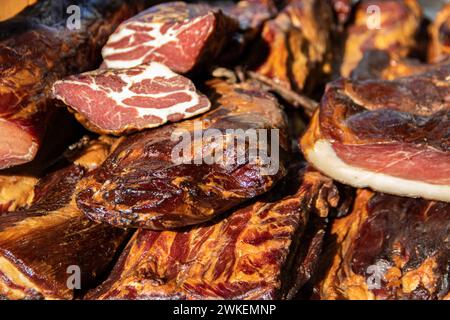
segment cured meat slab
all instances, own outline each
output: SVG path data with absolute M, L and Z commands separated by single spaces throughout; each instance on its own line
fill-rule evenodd
M 0 133 L 0 169 L 6 168 L 31 161 L 35 156 L 41 144 L 53 106 L 51 102 L 51 86 L 54 81 L 67 75 L 93 68 L 99 63 L 100 51 L 108 36 L 120 22 L 138 12 L 138 9 L 143 7 L 143 1 L 123 1 L 119 0 L 107 1 L 56 1 L 44 0 L 25 10 L 15 17 L 0 24 Z M 82 10 L 80 28 L 66 28 L 67 17 L 62 13 L 71 5 L 79 5 Z
M 433 24 L 429 27 L 429 31 L 431 39 L 429 46 L 428 59 L 430 63 L 434 63 L 439 62 L 450 56 L 450 4 L 446 4 L 438 14 Z
M 363 0 L 356 6 L 355 20 L 348 29 L 343 60 L 341 67 L 341 75 L 347 78 L 351 74 L 363 57 L 365 51 L 376 49 L 389 51 L 396 58 L 406 57 L 416 47 L 416 38 L 422 19 L 422 13 L 421 8 L 416 0 Z
M 306 157 L 314 166 L 334 179 L 355 187 L 369 187 L 378 191 L 398 195 L 423 198 L 450 202 L 450 117 L 450 84 L 448 80 L 450 73 L 450 64 L 445 64 L 436 67 L 429 72 L 392 81 L 372 80 L 356 81 L 342 79 L 328 85 L 320 106 L 320 110 L 315 116 L 307 132 L 300 142 Z
M 92 285 L 94 280 L 104 272 L 113 259 L 118 249 L 127 236 L 127 231 L 113 228 L 108 225 L 95 223 L 88 219 L 77 209 L 73 196 L 76 185 L 87 170 L 82 166 L 75 163 L 51 174 L 40 180 L 35 189 L 35 201 L 30 208 L 0 216 L 0 297 L 8 299 L 69 299 L 74 297 L 74 288 L 69 286 L 72 266 L 79 268 L 81 280 L 81 290 L 86 290 Z M 90 145 L 83 154 L 78 155 L 76 161 L 84 165 L 92 165 L 93 159 L 104 160 L 105 140 Z
M 254 54 L 250 59 L 250 64 L 255 64 L 254 69 L 260 74 L 272 79 L 286 88 L 296 91 L 311 91 L 315 85 L 323 81 L 324 74 L 331 73 L 331 31 L 333 27 L 333 10 L 327 1 L 307 0 L 290 0 L 286 6 L 274 19 L 267 21 L 264 25 L 261 36 L 262 40 Z
M 210 102 L 205 96 L 197 91 L 193 83 L 188 79 L 171 71 L 168 67 L 159 63 L 152 62 L 127 69 L 100 69 L 69 77 L 63 80 L 55 82 L 53 86 L 53 94 L 76 112 L 77 119 L 89 129 L 95 132 L 120 135 L 127 132 L 140 130 L 159 126 L 169 121 L 174 122 L 203 113 L 210 109 Z
M 141 230 L 137 231 L 126 247 L 108 279 L 99 287 L 88 294 L 86 299 L 275 299 L 287 299 L 292 298 L 315 270 L 315 263 L 321 247 L 321 235 L 309 241 L 304 237 L 306 226 L 317 209 L 315 205 L 321 203 L 320 210 L 327 210 L 337 203 L 337 194 L 332 192 L 333 188 L 329 188 L 329 179 L 313 171 L 305 173 L 294 194 L 274 201 L 267 198 L 255 202 L 233 212 L 223 219 L 178 231 L 157 231 Z
M 334 257 L 324 279 L 319 285 L 320 299 L 339 299 L 376 300 L 392 299 L 396 300 L 413 299 L 427 300 L 432 299 L 450 299 L 449 275 L 450 249 L 449 235 L 450 229 L 450 204 L 374 193 L 367 190 L 360 190 L 351 215 L 334 221 L 331 233 L 336 242 L 330 245 L 329 250 L 325 251 L 326 255 L 334 253 Z
M 154 6 L 121 24 L 111 36 L 102 50 L 105 65 L 109 68 L 129 68 L 152 61 L 163 63 L 177 73 L 186 73 L 203 65 L 213 63 L 224 47 L 232 39 L 231 35 L 239 29 L 239 25 L 237 21 L 225 15 L 219 10 L 205 4 L 187 4 L 183 2 L 170 2 Z
M 147 228 L 156 230 L 179 227 L 204 222 L 247 200 L 257 196 L 271 189 L 286 173 L 285 166 L 287 146 L 287 131 L 284 113 L 273 96 L 248 83 L 233 85 L 217 80 L 213 80 L 207 84 L 213 92 L 212 97 L 214 108 L 199 119 L 189 120 L 136 134 L 126 139 L 104 163 L 100 168 L 83 179 L 77 195 L 77 206 L 90 218 L 96 221 L 109 223 L 117 226 Z M 227 147 L 235 145 L 235 130 L 246 130 L 268 129 L 266 137 L 272 136 L 271 129 L 279 136 L 275 152 L 279 151 L 279 158 L 272 162 L 276 167 L 271 167 L 267 161 L 250 161 L 249 155 L 254 151 L 271 154 L 272 141 L 269 137 L 266 144 L 261 143 L 257 145 L 246 143 L 242 151 L 245 158 L 240 156 L 240 149 Z M 206 139 L 203 135 L 210 129 L 219 135 L 218 140 Z M 215 160 L 212 150 L 223 150 L 223 158 Z M 205 161 L 205 157 L 212 156 L 209 161 Z

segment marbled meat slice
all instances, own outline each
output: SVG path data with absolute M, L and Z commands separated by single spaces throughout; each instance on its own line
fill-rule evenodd
M 210 102 L 205 96 L 197 91 L 194 85 L 189 79 L 175 73 L 163 64 L 151 62 L 139 66 L 127 69 L 101 69 L 69 77 L 63 80 L 55 82 L 53 89 L 54 96 L 62 101 L 77 113 L 77 118 L 89 129 L 96 132 L 119 135 L 125 133 L 159 126 L 169 121 L 177 121 L 203 113 L 210 109 Z

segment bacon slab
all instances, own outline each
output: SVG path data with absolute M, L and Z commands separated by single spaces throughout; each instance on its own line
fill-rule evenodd
M 108 1 L 56 1 L 44 0 L 25 10 L 15 17 L 0 24 L 0 133 L 0 169 L 7 168 L 33 160 L 42 142 L 53 106 L 51 102 L 51 86 L 54 81 L 67 75 L 93 68 L 99 63 L 100 51 L 108 36 L 120 22 L 136 13 L 144 5 L 142 0 L 130 2 L 118 0 Z M 81 12 L 80 28 L 71 29 L 66 27 L 67 17 L 63 14 L 70 5 L 79 5 Z
M 211 107 L 208 99 L 196 90 L 194 84 L 188 79 L 171 71 L 168 67 L 159 63 L 153 62 L 128 69 L 100 69 L 69 77 L 63 80 L 55 82 L 53 89 L 54 96 L 62 101 L 76 112 L 77 119 L 94 132 L 119 135 L 131 131 L 139 131 L 143 129 L 157 127 L 169 121 L 174 122 L 203 113 Z
M 324 279 L 320 283 L 318 291 L 321 299 L 380 300 L 402 300 L 409 299 L 418 300 L 442 299 L 447 301 L 450 297 L 449 274 L 450 266 L 450 245 L 449 241 L 450 223 L 450 204 L 374 193 L 367 190 L 360 190 L 351 214 L 334 222 L 331 232 L 332 238 L 336 239 L 323 254 L 328 259 L 332 251 L 334 256 Z
M 203 65 L 213 63 L 230 40 L 232 34 L 239 29 L 238 22 L 210 6 L 205 4 L 187 4 L 183 2 L 171 2 L 158 5 L 150 8 L 121 24 L 111 36 L 102 51 L 105 65 L 109 68 L 130 68 L 144 63 L 153 61 L 163 63 L 176 72 L 186 73 Z
M 315 204 L 324 204 L 321 209 L 331 209 L 336 203 L 337 194 L 329 195 L 331 190 L 327 187 L 329 180 L 316 172 L 309 171 L 305 174 L 297 185 L 295 194 L 276 200 L 268 198 L 255 202 L 233 212 L 227 218 L 179 231 L 159 231 L 139 230 L 131 239 L 109 277 L 102 285 L 88 294 L 86 299 L 234 299 L 288 299 L 293 297 L 314 271 L 318 255 L 321 250 L 321 232 L 310 240 L 305 237 L 305 231 L 316 209 Z
M 331 70 L 331 58 L 330 54 L 331 46 L 331 31 L 333 27 L 333 15 L 331 7 L 327 1 L 307 0 L 291 0 L 287 5 L 275 18 L 268 21 L 264 24 L 261 36 L 262 40 L 259 47 L 250 58 L 250 64 L 254 64 L 254 69 L 259 73 L 294 91 L 311 91 L 315 85 L 324 79 L 324 74 L 328 74 Z
M 349 77 L 354 68 L 355 69 L 366 51 L 375 49 L 388 51 L 396 58 L 406 57 L 416 47 L 416 36 L 422 20 L 422 14 L 420 5 L 414 0 L 363 0 L 356 6 L 355 20 L 348 29 L 348 35 L 345 44 L 345 48 L 344 55 L 341 67 L 341 75 L 345 77 Z
M 250 84 L 233 85 L 214 79 L 208 85 L 214 93 L 213 99 L 215 108 L 198 119 L 185 121 L 138 133 L 126 139 L 106 161 L 100 168 L 87 176 L 80 185 L 77 197 L 78 207 L 91 219 L 122 227 L 135 227 L 161 230 L 200 223 L 208 220 L 249 199 L 259 195 L 271 189 L 286 173 L 285 166 L 287 145 L 287 131 L 284 113 L 273 96 Z M 243 133 L 248 130 L 267 129 L 267 137 L 272 136 L 271 129 L 280 135 L 277 142 L 268 138 L 267 143 L 255 144 L 246 143 L 243 149 L 234 148 L 236 133 L 226 131 L 240 129 Z M 250 161 L 249 154 L 256 150 L 261 154 L 270 154 L 272 146 L 279 141 L 279 158 L 270 164 L 264 161 Z M 219 135 L 218 140 L 204 139 L 209 128 Z M 211 152 L 213 150 L 223 150 L 223 156 L 216 160 Z M 239 156 L 242 149 L 244 156 Z M 204 160 L 209 156 L 213 156 L 208 160 Z
M 438 14 L 433 24 L 429 27 L 429 31 L 431 39 L 429 46 L 428 59 L 430 63 L 434 63 L 439 62 L 450 56 L 450 4 L 446 4 Z
M 341 79 L 329 85 L 320 106 L 320 110 L 315 116 L 307 132 L 300 142 L 306 158 L 317 168 L 336 180 L 355 187 L 369 187 L 378 191 L 398 195 L 444 201 L 450 201 L 450 81 L 450 64 L 444 64 L 429 72 L 392 81 L 373 80 L 359 81 Z
M 106 224 L 97 224 L 86 218 L 77 208 L 74 198 L 74 193 L 76 185 L 94 161 L 102 161 L 105 157 L 105 140 L 90 144 L 84 152 L 75 157 L 73 164 L 54 172 L 40 180 L 35 188 L 35 198 L 32 206 L 24 210 L 9 213 L 0 217 L 0 299 L 72 299 L 76 291 L 69 285 L 77 283 L 69 278 L 78 270 L 81 281 L 81 290 L 88 290 L 108 267 L 115 256 L 116 252 L 127 238 L 128 231 L 114 228 Z

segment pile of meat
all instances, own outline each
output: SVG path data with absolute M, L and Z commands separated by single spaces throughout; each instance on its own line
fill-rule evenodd
M 43 0 L 0 24 L 0 287 L 0 299 L 450 299 L 450 5 L 443 6 L 431 22 L 417 0 L 321 0 L 157 1 Z M 69 27 L 64 8 L 76 4 L 82 9 L 80 27 Z

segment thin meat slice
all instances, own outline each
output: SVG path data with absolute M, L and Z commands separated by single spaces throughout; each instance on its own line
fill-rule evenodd
M 139 230 L 131 239 L 109 277 L 103 284 L 88 294 L 84 299 L 186 299 L 190 300 L 211 299 L 291 299 L 315 271 L 318 257 L 321 251 L 323 232 L 316 232 L 312 238 L 305 237 L 307 227 L 310 223 L 319 203 L 323 204 L 320 209 L 330 210 L 336 204 L 337 192 L 330 196 L 328 187 L 329 179 L 313 171 L 308 171 L 299 180 L 294 194 L 276 199 L 265 197 L 233 212 L 223 219 L 178 231 L 161 231 Z
M 450 203 L 438 202 L 373 193 L 368 190 L 359 190 L 352 214 L 333 222 L 330 239 L 335 239 L 324 252 L 324 259 L 333 263 L 325 270 L 325 276 L 318 286 L 318 292 L 321 299 L 328 300 L 344 299 L 359 300 L 448 300 L 450 296 L 449 276 L 450 264 L 450 244 L 449 240 L 450 226 Z
M 348 29 L 343 60 L 341 67 L 341 76 L 348 77 L 362 59 L 365 52 L 375 49 L 388 51 L 395 58 L 402 58 L 408 56 L 413 50 L 417 44 L 416 38 L 422 19 L 422 14 L 420 4 L 415 0 L 364 0 L 359 2 L 355 10 L 355 20 Z
M 159 63 L 153 62 L 128 69 L 100 69 L 74 76 L 55 82 L 53 89 L 54 96 L 62 101 L 77 113 L 77 119 L 89 129 L 95 132 L 120 135 L 127 132 L 140 130 L 159 126 L 169 121 L 177 121 L 203 113 L 211 107 L 208 99 L 196 90 L 194 84 L 188 79 L 173 72 L 169 68 Z
M 51 87 L 54 81 L 71 74 L 95 68 L 99 62 L 100 51 L 109 34 L 117 27 L 119 23 L 142 9 L 145 1 L 125 1 L 121 0 L 105 1 L 96 0 L 87 2 L 82 0 L 72 1 L 56 1 L 44 0 L 29 7 L 12 19 L 0 23 L 0 133 L 0 169 L 6 168 L 29 162 L 34 159 L 39 148 L 50 120 L 50 115 L 55 108 L 51 101 Z M 60 12 L 64 8 L 68 8 L 72 5 L 78 5 L 81 9 L 80 28 L 66 26 L 70 19 Z
M 319 170 L 342 182 L 357 187 L 369 187 L 378 191 L 399 195 L 445 201 L 450 201 L 450 86 L 448 79 L 450 72 L 450 65 L 445 64 L 425 73 L 392 81 L 372 80 L 359 81 L 355 80 L 340 80 L 329 85 L 321 103 L 320 110 L 315 116 L 307 132 L 300 142 L 305 155 Z
M 80 180 L 92 166 L 95 161 L 98 166 L 112 147 L 105 139 L 91 144 L 74 158 L 74 163 L 69 165 L 46 176 L 37 183 L 34 190 L 34 202 L 29 208 L 0 216 L 0 299 L 70 299 L 75 297 L 75 289 L 88 290 L 107 269 L 123 242 L 127 239 L 128 231 L 114 228 L 106 224 L 98 224 L 88 219 L 78 210 L 74 198 L 74 192 Z
M 254 85 L 248 83 L 233 85 L 216 79 L 207 83 L 212 92 L 211 97 L 215 108 L 198 119 L 189 120 L 138 133 L 127 138 L 105 162 L 100 168 L 87 176 L 80 185 L 77 196 L 77 205 L 91 219 L 122 227 L 136 227 L 160 230 L 201 223 L 210 219 L 242 203 L 271 189 L 286 173 L 287 130 L 284 113 L 274 97 Z M 249 157 L 256 152 L 261 158 Z
M 430 63 L 434 63 L 442 61 L 450 56 L 450 4 L 447 4 L 439 11 L 433 24 L 429 27 L 429 31 L 431 39 L 429 46 L 428 55 L 428 60 Z
M 129 68 L 152 61 L 164 63 L 175 72 L 185 73 L 203 65 L 211 65 L 232 38 L 232 34 L 239 29 L 238 22 L 210 6 L 205 4 L 187 4 L 183 2 L 171 2 L 158 5 L 150 8 L 121 24 L 111 36 L 102 51 L 105 65 L 109 68 Z

